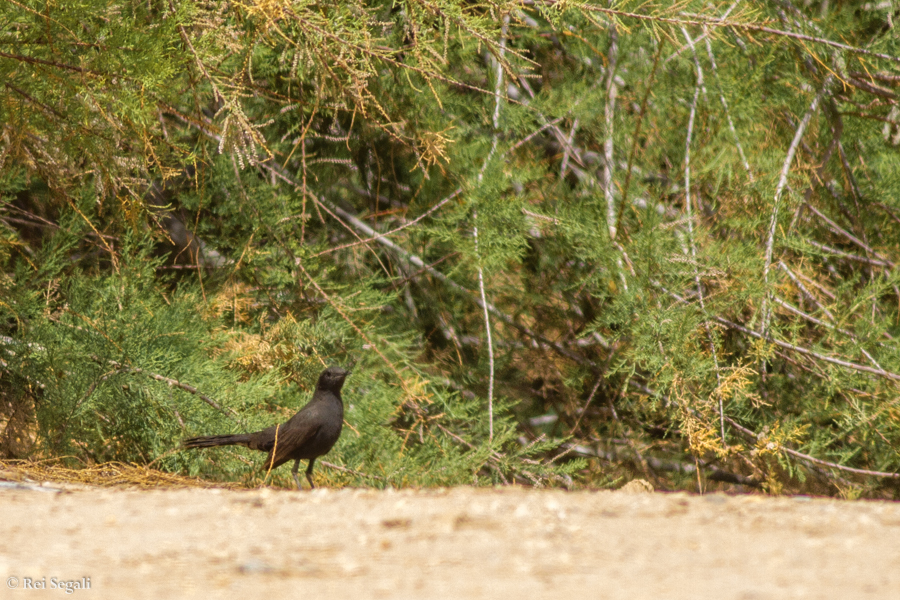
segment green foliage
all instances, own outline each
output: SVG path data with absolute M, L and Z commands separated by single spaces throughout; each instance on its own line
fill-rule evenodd
M 0 6 L 0 451 L 9 456 L 69 456 L 82 461 L 128 460 L 183 472 L 261 484 L 260 459 L 238 448 L 182 453 L 177 446 L 183 436 L 253 430 L 287 418 L 307 400 L 323 364 L 352 367 L 345 394 L 347 428 L 322 475 L 333 485 L 407 486 L 510 482 L 600 486 L 637 473 L 661 487 L 696 489 L 696 468 L 711 478 L 768 490 L 896 497 L 900 478 L 898 387 L 900 188 L 899 39 L 890 6 L 829 3 L 501 3 L 252 0 L 48 3 L 25 0 Z M 283 468 L 269 479 L 290 485 Z

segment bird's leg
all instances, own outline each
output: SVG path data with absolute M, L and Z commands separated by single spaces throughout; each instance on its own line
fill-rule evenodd
M 308 467 L 306 471 L 306 477 L 310 484 L 311 488 L 315 488 L 312 477 L 312 473 L 315 460 L 315 458 L 311 458 L 313 459 L 309 459 Z
M 294 463 L 291 473 L 294 480 L 297 486 L 298 490 L 302 490 L 302 487 L 298 477 L 298 472 L 300 460 L 298 458 Z

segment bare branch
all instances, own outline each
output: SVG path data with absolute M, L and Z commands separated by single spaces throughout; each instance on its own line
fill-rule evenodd
M 893 55 L 876 52 L 827 39 L 793 32 L 780 30 L 752 23 L 747 23 L 717 19 L 698 18 L 682 19 L 626 12 L 595 5 L 581 5 L 581 9 L 592 12 L 598 12 L 618 17 L 684 26 L 697 26 L 718 27 L 749 31 L 754 31 L 825 45 L 854 53 L 875 57 L 896 63 L 900 63 L 900 57 Z M 541 4 L 552 6 L 558 4 L 560 0 L 522 0 L 526 4 Z
M 608 60 L 606 84 L 606 102 L 604 107 L 605 129 L 606 137 L 604 143 L 604 162 L 602 174 L 602 185 L 607 205 L 607 224 L 611 241 L 616 239 L 616 213 L 613 192 L 613 134 L 615 107 L 617 92 L 617 86 L 615 82 L 618 53 L 618 36 L 615 24 L 611 24 L 609 28 L 610 42 L 608 54 Z
M 478 281 L 487 341 L 489 366 L 488 405 L 489 435 L 489 441 L 493 441 L 494 425 L 493 402 L 495 368 L 494 361 L 494 351 L 489 311 L 485 289 L 483 267 L 479 263 L 478 268 Z M 499 120 L 501 104 L 501 97 L 500 92 L 504 80 L 503 63 L 507 39 L 506 35 L 509 23 L 509 14 L 504 14 L 502 26 L 499 55 L 495 75 L 495 103 L 492 121 L 494 131 L 491 150 L 478 176 L 479 183 L 481 182 L 486 168 L 497 148 L 499 139 Z M 480 261 L 477 219 L 477 210 L 473 210 L 473 233 L 476 255 Z
M 894 263 L 877 252 L 864 242 L 834 222 L 809 203 L 804 205 L 812 212 L 829 225 L 833 232 L 842 235 L 859 246 L 867 252 L 878 258 L 886 266 L 895 267 Z
M 764 338 L 761 334 L 755 331 L 751 330 L 729 320 L 717 316 L 713 318 L 722 324 L 757 338 L 763 339 L 778 346 L 827 362 L 840 366 L 862 372 L 870 373 L 895 381 L 900 381 L 900 375 L 880 368 L 875 368 L 831 357 L 802 347 L 769 337 Z
M 697 105 L 699 95 L 704 86 L 703 72 L 694 48 L 694 44 L 686 29 L 682 28 L 682 32 L 693 52 L 697 76 L 697 80 L 690 110 L 685 146 L 685 205 L 690 254 L 694 267 L 694 279 L 702 313 L 708 318 L 702 287 L 697 266 L 697 255 L 694 234 L 691 189 L 690 150 L 692 138 Z M 716 347 L 707 321 L 704 324 L 714 365 L 717 383 L 716 393 L 720 420 L 720 432 L 722 444 L 726 446 L 723 399 L 719 390 L 721 386 L 721 379 Z M 688 249 L 683 247 L 683 253 L 688 255 Z
M 801 460 L 843 471 L 868 476 L 887 478 L 900 478 L 900 473 L 894 473 L 868 470 L 849 467 L 832 462 L 816 458 L 812 456 L 792 449 L 781 444 L 777 444 L 777 448 L 782 451 Z M 738 430 L 745 435 L 754 439 L 759 439 L 759 435 L 729 418 L 726 421 Z
M 754 176 L 748 160 L 745 155 L 740 139 L 736 131 L 722 88 L 721 81 L 718 74 L 718 70 L 710 41 L 706 37 L 705 43 L 709 60 L 714 74 L 716 78 L 717 86 L 719 90 L 719 97 L 724 109 L 727 120 L 742 162 L 748 175 L 750 181 L 754 182 Z M 737 4 L 736 2 L 732 7 Z
M 165 383 L 170 386 L 179 388 L 196 396 L 213 408 L 222 413 L 232 417 L 243 426 L 245 424 L 236 411 L 230 408 L 224 408 L 211 398 L 198 390 L 197 388 L 174 379 L 153 373 L 140 368 L 128 366 L 113 360 L 105 360 L 95 355 L 91 355 L 91 359 L 99 363 L 105 363 L 114 367 L 117 371 L 126 372 L 131 372 L 137 374 L 142 374 L 152 379 Z
M 765 338 L 767 331 L 769 316 L 766 302 L 770 293 L 768 289 L 768 277 L 771 266 L 778 215 L 782 195 L 787 183 L 787 177 L 797 149 L 801 141 L 806 128 L 818 106 L 831 84 L 833 76 L 829 75 L 798 126 L 783 165 L 775 193 L 766 246 L 765 262 L 763 276 L 767 292 L 763 302 L 760 332 Z
M 848 253 L 843 251 L 812 240 L 807 239 L 805 242 L 821 250 L 830 254 L 858 262 L 869 264 L 873 266 L 884 267 L 892 267 L 895 265 L 891 261 L 883 260 L 870 259 L 866 257 Z

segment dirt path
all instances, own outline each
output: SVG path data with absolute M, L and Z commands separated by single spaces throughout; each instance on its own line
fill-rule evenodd
M 141 491 L 99 489 L 53 492 L 5 487 L 0 488 L 0 598 L 63 598 L 64 590 L 50 589 L 54 581 L 90 581 L 90 589 L 77 590 L 70 597 L 130 599 L 149 598 L 495 598 L 724 599 L 747 600 L 900 598 L 900 504 L 749 496 L 738 497 L 648 493 L 538 491 L 513 488 L 410 491 L 318 490 L 311 492 L 193 490 Z M 45 583 L 47 590 L 25 589 L 25 578 Z M 10 592 L 11 576 L 18 579 L 18 588 Z

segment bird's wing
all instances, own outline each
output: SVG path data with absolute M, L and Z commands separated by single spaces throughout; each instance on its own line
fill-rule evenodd
M 267 462 L 267 468 L 275 468 L 290 460 L 295 451 L 308 443 L 318 432 L 320 425 L 314 423 L 309 419 L 298 422 L 287 423 L 277 428 L 273 427 Z

